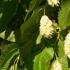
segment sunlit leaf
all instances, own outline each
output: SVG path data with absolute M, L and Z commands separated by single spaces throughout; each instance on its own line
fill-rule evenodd
M 60 25 L 61 30 L 66 29 L 69 25 L 70 27 L 70 0 L 62 0 L 61 4 L 61 8 L 58 15 L 59 27 Z
M 14 31 L 12 31 L 8 37 L 7 40 L 13 42 L 15 42 L 15 38 Z
M 0 33 L 0 37 L 4 39 L 5 39 L 5 31 L 4 31 Z
M 62 65 L 63 70 L 68 70 L 68 62 L 67 57 L 63 56 L 65 57 L 60 58 L 60 61 Z
M 54 52 L 52 48 L 47 48 L 43 49 L 43 51 L 37 55 L 35 57 L 33 66 L 33 70 L 48 70 L 49 68 L 50 61 L 53 57 L 54 56 Z
M 41 43 L 42 35 L 38 35 L 36 42 L 36 44 L 40 44 Z

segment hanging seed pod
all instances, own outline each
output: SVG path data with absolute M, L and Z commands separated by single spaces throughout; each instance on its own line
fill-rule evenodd
M 52 21 L 48 18 L 49 17 L 45 15 L 41 17 L 40 24 L 40 28 L 39 26 L 40 31 L 40 35 L 41 35 L 47 38 L 50 37 L 51 37 L 52 33 L 53 35 L 54 29 L 52 25 Z
M 47 0 L 49 5 L 51 5 L 53 8 L 56 4 L 56 6 L 59 6 L 59 0 Z
M 52 63 L 51 70 L 62 70 L 62 66 L 60 62 L 57 60 L 56 60 Z
M 69 57 L 70 59 L 70 31 L 65 38 L 64 45 L 64 49 L 65 55 Z

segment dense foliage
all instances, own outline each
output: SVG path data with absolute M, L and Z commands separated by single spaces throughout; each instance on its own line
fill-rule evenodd
M 70 68 L 70 0 L 0 0 L 0 70 L 69 70 Z

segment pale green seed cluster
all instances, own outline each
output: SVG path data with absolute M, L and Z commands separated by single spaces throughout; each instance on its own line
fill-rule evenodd
M 62 66 L 60 62 L 57 60 L 56 60 L 52 63 L 51 70 L 62 70 Z
M 65 55 L 69 57 L 70 59 L 70 31 L 65 38 L 64 45 L 64 49 Z
M 53 8 L 56 4 L 56 6 L 59 6 L 59 0 L 47 0 L 49 5 L 51 5 Z
M 39 26 L 40 31 L 40 35 L 41 35 L 47 38 L 50 37 L 51 37 L 52 34 L 54 29 L 52 25 L 52 21 L 47 17 L 49 16 L 44 15 L 41 17 L 40 24 L 40 28 Z

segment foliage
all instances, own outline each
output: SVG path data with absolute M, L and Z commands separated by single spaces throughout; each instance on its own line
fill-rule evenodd
M 70 58 L 65 53 L 64 49 L 64 45 L 66 37 L 66 36 L 70 31 L 70 0 L 61 0 L 58 2 L 54 4 L 54 0 L 50 0 L 53 2 L 51 3 L 47 1 L 49 0 L 0 0 L 0 49 L 1 53 L 0 58 L 0 70 L 51 70 L 53 62 L 56 60 L 58 60 L 60 63 L 62 67 L 62 70 L 69 70 L 70 68 Z M 47 37 L 47 38 L 41 35 L 40 34 L 40 26 L 41 26 L 40 22 L 43 15 L 47 15 L 45 16 L 47 17 L 49 22 L 42 28 L 46 27 L 48 28 L 47 31 L 48 31 L 49 27 L 51 27 L 47 24 L 51 22 L 52 24 L 51 26 L 53 29 L 50 37 Z M 55 5 L 50 5 L 53 4 Z M 44 21 L 45 23 L 45 18 Z M 47 23 L 47 18 L 46 21 Z M 69 53 L 70 55 L 70 50 Z M 69 41 L 70 43 L 70 40 Z M 69 46 L 70 48 L 70 45 Z

